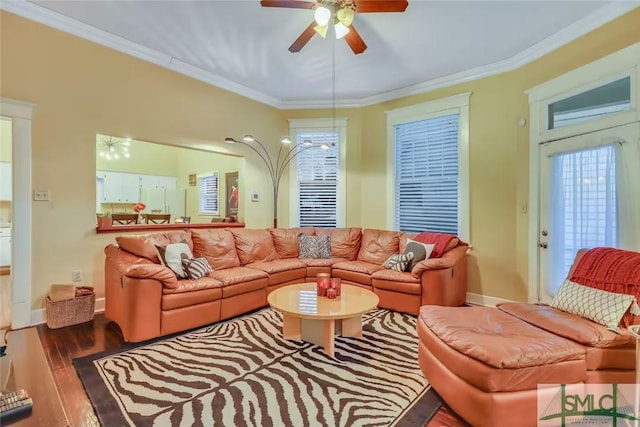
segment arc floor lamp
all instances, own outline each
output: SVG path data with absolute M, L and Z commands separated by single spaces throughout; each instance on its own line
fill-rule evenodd
M 279 188 L 282 176 L 290 162 L 294 159 L 302 152 L 316 147 L 312 140 L 305 140 L 299 143 L 293 144 L 289 137 L 285 137 L 281 139 L 281 144 L 276 157 L 272 157 L 270 153 L 262 143 L 251 135 L 244 135 L 241 141 L 230 137 L 225 138 L 225 143 L 233 144 L 238 143 L 246 146 L 258 154 L 264 163 L 269 173 L 271 179 L 273 194 L 273 227 L 277 229 L 278 223 L 278 202 Z M 328 149 L 329 147 L 325 142 L 318 147 L 322 149 Z

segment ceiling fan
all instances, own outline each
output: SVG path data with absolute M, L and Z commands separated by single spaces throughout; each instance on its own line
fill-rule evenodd
M 315 10 L 314 19 L 289 48 L 291 53 L 299 52 L 316 33 L 325 38 L 332 24 L 333 32 L 337 38 L 344 38 L 354 53 L 359 54 L 365 51 L 367 46 L 355 28 L 352 24 L 355 13 L 400 12 L 404 12 L 408 5 L 408 0 L 319 0 L 315 1 L 295 0 L 261 0 L 261 6 L 266 7 L 294 8 Z

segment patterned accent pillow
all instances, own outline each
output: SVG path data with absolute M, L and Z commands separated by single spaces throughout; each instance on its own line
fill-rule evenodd
M 179 279 L 184 279 L 188 277 L 182 265 L 182 257 L 183 253 L 188 258 L 193 258 L 193 255 L 186 241 L 181 241 L 183 242 L 169 244 L 165 246 L 156 246 L 160 256 L 161 263 L 171 269 Z
M 407 239 L 407 245 L 405 250 L 403 254 L 413 253 L 413 258 L 405 271 L 411 271 L 416 264 L 424 260 L 429 258 L 435 246 L 434 244 L 426 244 L 409 239 Z
M 194 280 L 201 278 L 209 274 L 213 271 L 206 258 L 205 257 L 193 258 L 188 258 L 186 254 L 182 254 L 182 265 L 186 273 L 188 278 Z
M 331 249 L 331 240 L 329 235 L 313 236 L 301 233 L 298 235 L 299 249 L 299 258 L 332 258 Z
M 383 267 L 389 269 L 396 271 L 403 272 L 407 270 L 411 262 L 414 258 L 414 252 L 408 252 L 408 253 L 392 255 L 383 263 Z
M 619 332 L 618 326 L 623 316 L 630 306 L 633 313 L 638 310 L 635 296 L 631 295 L 614 293 L 584 286 L 566 279 L 558 293 L 550 304 L 554 308 L 586 318 L 604 326 L 615 332 Z

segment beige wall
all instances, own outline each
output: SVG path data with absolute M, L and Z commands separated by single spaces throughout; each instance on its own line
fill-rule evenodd
M 379 196 L 386 187 L 386 148 L 385 111 L 418 103 L 466 92 L 472 92 L 470 100 L 470 143 L 471 243 L 474 247 L 470 263 L 469 292 L 507 299 L 527 301 L 528 251 L 528 214 L 520 213 L 520 206 L 528 202 L 528 126 L 523 128 L 518 125 L 519 118 L 529 119 L 528 99 L 525 90 L 632 44 L 640 40 L 640 7 L 630 13 L 521 68 L 514 71 L 462 84 L 365 108 L 362 115 L 362 182 L 362 212 L 368 212 L 362 218 L 361 226 L 385 228 L 386 222 L 386 204 L 391 202 Z
M 223 144 L 225 136 L 239 136 L 245 133 L 260 135 L 264 141 L 278 141 L 280 136 L 287 133 L 287 126 L 278 110 L 84 40 L 2 11 L 0 31 L 0 96 L 34 103 L 32 138 L 33 189 L 49 189 L 52 201 L 33 203 L 33 225 L 32 306 L 39 309 L 51 283 L 69 283 L 72 269 L 81 269 L 84 273 L 84 284 L 94 285 L 99 297 L 103 295 L 103 246 L 114 239 L 114 234 L 95 235 L 95 137 L 96 133 L 128 136 L 135 139 L 174 145 L 207 147 L 211 150 L 246 154 L 241 148 Z M 267 227 L 271 222 L 268 192 L 262 192 L 266 196 L 241 218 L 251 227 Z M 249 188 L 264 188 L 268 178 L 262 166 L 254 158 L 247 158 L 242 182 Z M 241 195 L 245 200 L 250 196 L 246 192 Z
M 114 234 L 96 235 L 94 230 L 95 188 L 92 178 L 95 172 L 95 133 L 101 133 L 182 146 L 196 146 L 246 156 L 241 174 L 242 188 L 259 190 L 261 202 L 249 202 L 249 191 L 242 191 L 241 207 L 250 204 L 243 219 L 249 227 L 268 227 L 271 222 L 271 186 L 262 162 L 241 146 L 224 146 L 224 136 L 238 137 L 247 132 L 275 145 L 288 131 L 287 118 L 331 117 L 331 110 L 281 111 L 13 15 L 1 11 L 0 48 L 0 96 L 36 103 L 33 121 L 33 188 L 51 190 L 51 203 L 33 203 L 33 308 L 39 308 L 50 284 L 68 282 L 73 268 L 85 271 L 85 283 L 95 285 L 99 296 L 103 296 L 103 246 L 113 241 Z M 519 128 L 518 120 L 529 115 L 526 89 L 640 40 L 640 8 L 627 15 L 518 70 L 456 86 L 360 109 L 337 110 L 337 117 L 348 117 L 347 154 L 347 225 L 382 228 L 386 227 L 386 144 L 385 111 L 467 91 L 471 91 L 471 242 L 474 246 L 469 281 L 469 291 L 507 299 L 526 300 L 528 215 L 519 213 L 519 206 L 528 200 L 528 128 Z M 288 194 L 285 180 L 279 206 L 281 224 L 288 224 Z

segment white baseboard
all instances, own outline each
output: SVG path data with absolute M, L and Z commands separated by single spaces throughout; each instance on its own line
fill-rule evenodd
M 42 309 L 31 310 L 31 326 L 42 324 L 46 322 L 45 309 L 41 308 Z M 95 306 L 94 313 L 100 313 L 104 312 L 105 308 L 105 297 L 101 298 L 96 298 L 95 302 Z
M 467 304 L 474 305 L 486 306 L 491 307 L 495 307 L 497 304 L 511 302 L 515 302 L 510 300 L 493 297 L 479 294 L 471 293 L 468 292 L 466 298 Z

